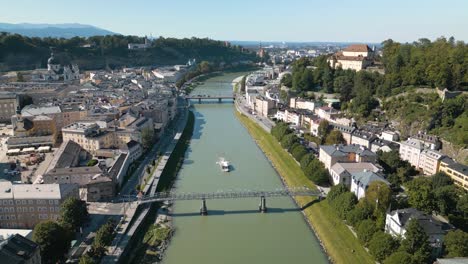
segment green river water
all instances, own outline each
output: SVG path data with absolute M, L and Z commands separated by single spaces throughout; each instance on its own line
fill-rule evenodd
M 179 201 L 174 204 L 174 223 L 176 231 L 164 258 L 164 264 L 183 264 L 188 263 L 203 264 L 266 263 L 270 264 L 321 263 L 327 263 L 327 257 L 322 251 L 318 241 L 309 228 L 291 198 L 267 198 L 268 213 L 263 214 L 258 212 L 259 199 L 215 200 L 207 200 L 208 216 L 199 216 L 200 201 Z M 280 179 L 274 169 L 234 114 L 235 108 L 231 101 L 220 103 L 211 103 L 195 104 L 194 111 L 196 119 L 193 137 L 186 155 L 186 159 L 175 185 L 178 192 L 214 192 L 220 190 L 272 190 L 283 187 Z M 215 83 L 219 82 L 231 82 L 240 73 L 231 73 L 209 79 L 194 90 L 192 94 L 228 94 L 232 92 L 232 86 L 228 83 Z M 231 162 L 233 169 L 230 173 L 222 172 L 216 162 L 221 155 Z

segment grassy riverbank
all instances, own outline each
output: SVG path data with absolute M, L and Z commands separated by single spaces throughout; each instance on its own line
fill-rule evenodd
M 370 255 L 364 249 L 356 238 L 342 221 L 333 212 L 326 201 L 318 202 L 313 197 L 295 197 L 296 201 L 301 207 L 310 204 L 304 211 L 305 215 L 323 244 L 328 254 L 334 263 L 375 263 Z M 300 167 L 292 157 L 284 150 L 273 136 L 266 132 L 258 125 L 247 117 L 236 112 L 237 117 L 247 129 L 262 150 L 272 163 L 287 185 L 292 187 L 305 186 L 311 188 L 315 188 L 314 184 L 306 178 Z

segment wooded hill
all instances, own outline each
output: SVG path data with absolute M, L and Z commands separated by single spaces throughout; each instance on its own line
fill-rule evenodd
M 68 39 L 62 38 L 48 38 L 26 37 L 16 34 L 10 34 L 2 32 L 0 36 L 0 71 L 21 70 L 28 70 L 45 67 L 52 47 L 57 58 L 62 64 L 69 63 L 77 63 L 81 69 L 98 69 L 122 67 L 171 65 L 172 64 L 185 64 L 189 59 L 194 58 L 198 61 L 206 60 L 216 64 L 223 62 L 227 64 L 245 60 L 256 60 L 256 54 L 238 46 L 232 46 L 225 42 L 208 39 L 192 38 L 188 39 L 162 38 L 150 41 L 150 47 L 146 49 L 134 50 L 128 50 L 128 43 L 144 43 L 145 39 L 140 37 L 119 35 L 95 36 L 87 38 L 77 37 Z

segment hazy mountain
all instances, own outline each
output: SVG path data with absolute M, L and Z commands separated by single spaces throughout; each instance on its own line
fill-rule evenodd
M 4 23 L 0 23 L 0 32 L 4 32 L 15 33 L 30 37 L 46 37 L 71 38 L 76 36 L 85 37 L 100 35 L 109 35 L 118 34 L 113 32 L 93 26 L 74 23 L 58 24 L 38 24 L 24 23 L 16 24 Z

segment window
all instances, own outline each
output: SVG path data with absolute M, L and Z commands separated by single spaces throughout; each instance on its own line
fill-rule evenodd
M 23 200 L 21 201 L 23 206 L 24 205 L 26 204 L 26 200 Z
M 33 200 L 28 200 L 28 204 L 31 205 L 33 204 Z
M 34 212 L 34 207 L 30 207 L 29 210 L 29 212 Z
M 49 205 L 52 205 L 53 204 L 53 200 L 49 200 Z

